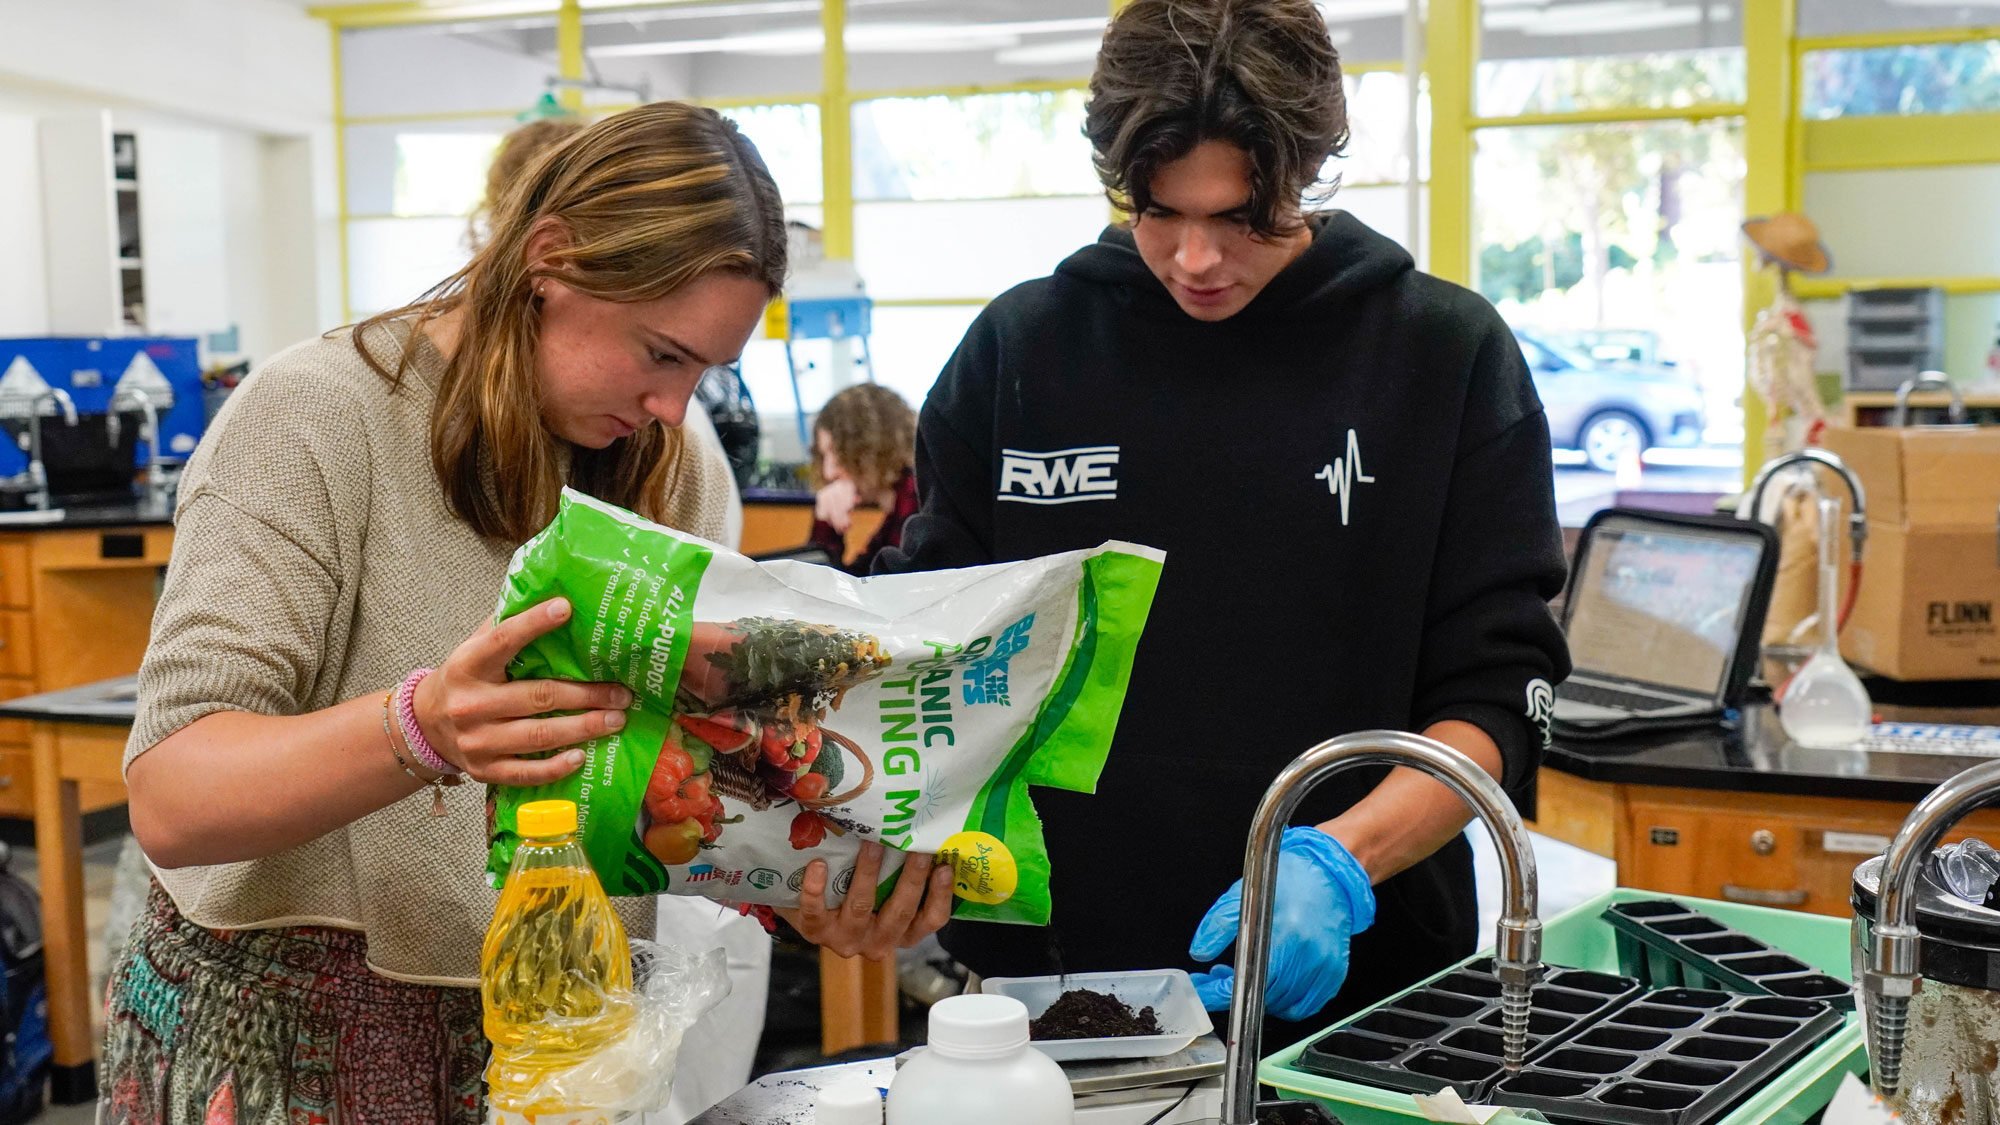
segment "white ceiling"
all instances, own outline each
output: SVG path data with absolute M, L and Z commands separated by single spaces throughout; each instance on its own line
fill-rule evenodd
M 1104 0 L 848 0 L 849 50 L 861 56 L 980 54 L 1004 63 L 1086 70 L 1108 6 Z M 1565 57 L 1686 50 L 1740 45 L 1743 6 L 1772 0 L 1483 0 L 1481 56 L 1491 59 Z M 818 0 L 681 0 L 650 9 L 589 10 L 624 0 L 583 0 L 589 49 L 602 58 L 652 59 L 706 55 L 787 58 L 820 53 Z M 2000 15 L 2000 0 L 1798 0 L 1802 34 L 1989 22 Z M 1386 61 L 1401 56 L 1401 19 L 1407 0 L 1319 0 L 1344 58 Z M 552 58 L 556 47 L 552 16 L 465 21 L 440 30 L 528 56 Z M 366 0 L 283 0 L 292 4 L 358 3 Z M 455 0 L 425 0 L 448 13 Z

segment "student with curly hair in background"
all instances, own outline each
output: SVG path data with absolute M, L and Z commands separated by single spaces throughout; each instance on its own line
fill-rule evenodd
M 900 545 L 904 522 L 919 509 L 913 465 L 917 415 L 893 390 L 874 384 L 860 384 L 840 392 L 828 401 L 815 420 L 812 454 L 815 483 L 818 487 L 810 544 L 824 550 L 836 563 L 853 574 L 866 575 L 882 550 Z M 885 515 L 881 526 L 858 556 L 848 560 L 845 537 L 857 507 L 878 507 Z

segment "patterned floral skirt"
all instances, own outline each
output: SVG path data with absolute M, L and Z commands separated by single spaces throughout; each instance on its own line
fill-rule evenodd
M 110 982 L 99 1119 L 102 1125 L 473 1125 L 484 1122 L 483 1075 L 487 1054 L 477 990 L 417 985 L 391 980 L 368 970 L 362 934 L 314 927 L 248 931 L 211 931 L 186 920 L 157 883 Z

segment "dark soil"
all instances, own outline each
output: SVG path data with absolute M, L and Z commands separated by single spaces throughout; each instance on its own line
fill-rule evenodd
M 1089 990 L 1075 989 L 1066 992 L 1039 1017 L 1031 1022 L 1031 1038 L 1038 1041 L 1159 1035 L 1161 1031 L 1154 1009 L 1148 1006 L 1137 1012 L 1113 996 Z

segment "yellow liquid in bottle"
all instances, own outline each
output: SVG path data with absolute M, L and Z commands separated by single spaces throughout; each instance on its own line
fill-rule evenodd
M 482 991 L 485 1033 L 495 1049 L 489 1075 L 489 1097 L 495 1106 L 538 1114 L 574 1108 L 544 1104 L 526 1091 L 536 1074 L 574 1067 L 619 1038 L 630 1024 L 631 960 L 624 928 L 573 837 L 523 840 L 487 933 L 482 951 Z

